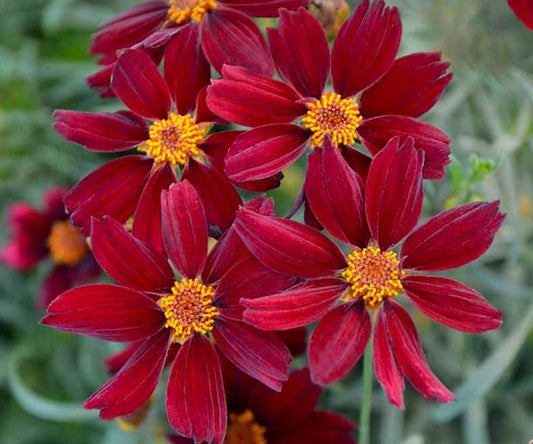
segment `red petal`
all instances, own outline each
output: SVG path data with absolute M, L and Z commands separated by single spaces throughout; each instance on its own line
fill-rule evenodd
M 335 91 L 345 97 L 353 96 L 378 81 L 391 68 L 397 53 L 401 39 L 402 27 L 400 18 L 397 8 L 386 7 L 385 2 L 381 0 L 371 2 L 364 0 L 358 7 L 353 14 L 342 26 L 335 39 L 332 52 L 332 78 Z
M 363 185 L 362 181 L 350 168 L 341 155 L 341 154 L 328 137 L 322 148 L 315 148 L 309 157 L 305 183 L 305 195 L 314 215 L 322 226 L 331 234 L 344 243 L 360 246 L 366 246 L 369 236 L 364 211 Z
M 454 74 L 446 73 L 450 63 L 441 61 L 440 53 L 414 53 L 396 60 L 387 74 L 369 89 L 364 92 L 360 100 L 361 114 L 367 118 L 382 115 L 392 114 L 418 117 L 429 111 L 438 101 Z
M 395 359 L 402 372 L 412 385 L 427 398 L 434 398 L 441 402 L 450 402 L 455 400 L 454 396 L 439 380 L 432 372 L 427 362 L 415 327 L 408 313 L 396 302 L 390 300 L 382 305 L 383 314 L 389 337 L 392 346 Z
M 221 370 L 219 360 L 214 348 L 204 335 L 193 335 L 180 349 L 171 371 L 167 387 L 167 414 L 169 422 L 173 429 L 182 436 L 192 438 L 197 442 L 210 442 L 214 440 L 215 444 L 222 444 L 226 430 L 227 418 L 227 409 Z
M 344 280 L 327 278 L 306 281 L 280 293 L 253 299 L 241 299 L 241 304 L 245 307 L 244 320 L 252 325 L 265 330 L 283 330 L 305 326 L 319 319 L 332 309 L 337 301 L 348 286 Z
M 436 321 L 451 328 L 470 333 L 480 333 L 500 327 L 502 322 L 502 313 L 488 303 L 484 297 L 473 289 L 459 282 L 444 277 L 411 275 L 402 279 L 402 285 L 408 298 L 424 313 Z
M 202 27 L 202 47 L 207 58 L 212 66 L 221 74 L 224 64 L 241 66 L 252 72 L 269 77 L 274 73 L 274 65 L 266 43 L 259 29 L 250 17 L 236 10 L 220 7 L 204 16 Z
M 86 82 L 89 87 L 90 88 L 98 91 L 101 98 L 111 98 L 116 96 L 110 87 L 112 73 L 114 69 L 115 63 L 112 63 L 86 77 Z
M 91 239 L 93 254 L 101 266 L 113 279 L 122 284 L 140 290 L 152 291 L 168 289 L 173 286 L 174 280 L 173 272 L 169 266 L 166 257 L 154 250 L 150 250 L 140 241 L 136 239 L 129 233 L 116 221 L 108 217 L 99 220 L 93 218 Z
M 43 197 L 44 210 L 47 216 L 52 220 L 58 220 L 67 218 L 67 214 L 65 208 L 64 202 L 64 198 L 69 189 L 58 187 L 52 187 L 47 191 Z
M 280 331 L 276 331 L 275 333 L 289 349 L 293 357 L 303 355 L 306 350 L 307 336 L 307 331 L 305 327 L 298 328 Z
M 307 6 L 309 0 L 231 0 L 220 0 L 220 3 L 226 6 L 237 10 L 253 17 L 277 17 L 279 8 L 295 9 L 301 6 Z
M 123 224 L 133 214 L 153 164 L 153 160 L 144 156 L 126 156 L 108 162 L 87 176 L 71 189 L 65 198 L 65 204 L 68 211 L 71 215 L 72 224 L 81 229 L 85 235 L 89 235 L 91 217 L 98 217 L 107 214 Z
M 115 376 L 104 385 L 85 402 L 84 407 L 90 409 L 100 409 L 100 418 L 109 419 L 130 414 L 146 403 L 156 388 L 162 373 L 169 346 L 169 334 L 167 329 L 162 329 L 161 331 L 148 339 L 141 345 Z
M 371 158 L 357 149 L 354 149 L 350 147 L 342 147 L 341 150 L 342 156 L 347 163 L 354 172 L 365 182 L 366 182 L 367 177 L 371 162 Z
M 449 158 L 450 152 L 449 146 L 451 141 L 449 137 L 434 126 L 410 117 L 389 115 L 390 116 L 382 116 L 363 120 L 358 130 L 358 134 L 361 140 L 373 155 L 377 154 L 392 138 L 399 137 L 402 144 L 409 136 L 414 139 L 416 148 L 424 151 L 424 178 L 429 179 L 439 179 L 445 176 L 445 168 L 450 162 Z
M 327 385 L 336 382 L 346 375 L 355 365 L 363 354 L 371 334 L 372 327 L 370 317 L 362 302 L 343 304 L 331 311 L 319 321 L 310 337 L 308 353 L 309 364 L 312 380 L 322 385 Z
M 105 359 L 105 363 L 107 370 L 108 374 L 116 374 L 126 363 L 136 351 L 143 343 L 145 341 L 137 341 L 132 343 L 122 350 L 109 356 Z
M 403 410 L 404 406 L 403 394 L 405 387 L 403 376 L 399 369 L 395 359 L 387 330 L 387 326 L 384 316 L 383 310 L 379 310 L 377 316 L 376 324 L 374 330 L 374 336 L 373 341 L 374 349 L 373 353 L 374 359 L 374 367 L 376 378 L 382 386 L 390 403 Z
M 215 168 L 224 172 L 225 158 L 229 149 L 235 140 L 244 131 L 236 130 L 233 131 L 222 131 L 211 134 L 200 142 L 199 147 L 208 159 L 211 165 Z
M 208 244 L 208 234 L 207 223 L 204 208 L 197 192 L 188 181 L 173 184 L 168 192 L 164 191 L 161 195 L 162 216 L 162 231 L 165 248 L 172 263 L 182 276 L 191 279 L 196 278 L 202 269 L 206 259 Z
M 297 91 L 287 84 L 277 80 L 256 75 L 241 68 L 232 66 L 225 66 L 223 71 L 224 79 L 212 81 L 212 85 L 207 89 L 207 103 L 211 111 L 226 121 L 241 125 L 253 127 L 273 123 L 289 123 L 308 112 L 306 106 L 297 101 L 303 99 Z
M 152 249 L 163 255 L 164 251 L 161 228 L 161 211 L 160 196 L 162 191 L 168 189 L 170 185 L 176 182 L 176 176 L 174 170 L 167 162 L 152 171 L 142 193 L 137 206 L 133 222 L 132 233 L 137 239 L 142 241 Z
M 533 5 L 530 0 L 507 0 L 508 4 L 515 14 L 526 27 L 533 31 Z
M 78 112 L 62 110 L 56 110 L 53 115 L 55 120 L 54 129 L 66 140 L 77 143 L 92 151 L 113 152 L 128 150 L 141 144 L 149 138 L 147 125 L 143 119 L 127 111 L 121 111 L 113 113 L 100 113 Z
M 71 267 L 65 266 L 56 266 L 46 277 L 43 282 L 39 291 L 37 302 L 39 308 L 44 309 L 60 294 L 70 289 L 74 284 L 73 279 L 73 275 Z
M 308 145 L 309 133 L 299 126 L 290 124 L 271 124 L 257 127 L 243 133 L 235 141 L 228 152 L 225 171 L 231 181 L 243 182 L 268 178 L 276 174 L 296 161 L 302 154 Z
M 171 104 L 170 94 L 166 83 L 155 64 L 147 53 L 141 50 L 135 49 L 128 49 L 122 53 L 117 62 L 112 75 L 111 86 L 113 90 L 123 103 L 135 113 L 147 118 L 156 119 L 163 119 L 167 117 Z
M 210 80 L 210 67 L 203 53 L 200 43 L 200 26 L 194 22 L 183 27 L 170 41 L 165 50 L 164 74 L 168 87 L 176 105 L 177 109 L 180 114 L 187 114 L 195 109 L 197 96 L 200 90 L 208 84 Z
M 406 269 L 413 269 L 421 271 L 440 271 L 462 266 L 476 259 L 488 250 L 496 233 L 505 217 L 499 210 L 499 200 L 490 203 L 478 202 L 462 205 L 433 217 L 413 231 L 406 239 L 401 249 L 402 267 Z
M 48 315 L 42 319 L 41 323 L 60 330 L 107 340 L 124 342 L 135 341 L 146 338 L 156 333 L 163 326 L 165 318 L 160 308 L 152 299 L 140 292 L 124 287 L 105 284 L 96 284 L 78 287 L 61 294 L 50 304 L 47 310 Z
M 304 9 L 301 8 L 294 12 L 290 12 L 285 9 L 281 9 L 278 29 L 268 28 L 268 35 L 274 60 L 281 75 L 285 81 L 290 83 L 305 97 L 320 97 L 328 79 L 330 67 L 330 57 L 328 41 L 321 24 L 315 17 Z
M 392 247 L 407 235 L 416 225 L 421 213 L 423 201 L 422 173 L 423 161 L 423 154 L 414 148 L 412 139 L 408 139 L 400 146 L 396 137 L 374 158 L 370 167 L 366 185 L 365 206 L 368 223 L 373 239 L 375 239 L 382 250 L 386 250 Z
M 289 350 L 277 336 L 271 333 L 258 330 L 241 322 L 221 319 L 216 320 L 213 336 L 217 346 L 229 360 L 241 370 L 274 390 L 281 390 L 282 382 L 288 380 L 288 373 L 291 356 Z
M 263 216 L 243 208 L 236 219 L 236 230 L 246 246 L 257 259 L 267 266 L 280 273 L 301 278 L 310 278 L 334 275 L 346 266 L 345 257 L 339 248 L 323 234 L 316 230 L 298 222 L 280 218 Z

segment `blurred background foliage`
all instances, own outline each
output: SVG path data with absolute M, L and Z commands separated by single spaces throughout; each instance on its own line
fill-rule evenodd
M 381 389 L 374 384 L 372 427 L 373 443 L 527 443 L 533 436 L 533 241 L 532 237 L 533 219 L 533 36 L 516 20 L 503 0 L 397 0 L 404 22 L 403 54 L 415 51 L 442 51 L 456 75 L 444 98 L 426 119 L 445 130 L 453 139 L 453 160 L 445 180 L 426 184 L 426 215 L 473 199 L 500 199 L 508 217 L 494 245 L 481 261 L 450 274 L 476 288 L 505 313 L 502 329 L 483 335 L 471 336 L 451 331 L 413 312 L 431 367 L 457 395 L 458 402 L 445 406 L 425 401 L 409 387 L 406 392 L 406 412 L 402 412 L 388 405 Z M 135 2 L 120 0 L 0 0 L 0 214 L 2 218 L 0 242 L 5 244 L 9 234 L 4 218 L 9 204 L 20 199 L 39 206 L 41 195 L 48 186 L 59 184 L 68 186 L 106 160 L 106 156 L 87 152 L 61 141 L 51 129 L 51 112 L 57 108 L 88 110 L 114 109 L 117 105 L 114 101 L 101 101 L 84 85 L 84 77 L 95 69 L 94 61 L 87 56 L 88 39 L 99 23 Z M 113 350 L 113 345 L 56 332 L 38 325 L 41 314 L 35 306 L 35 291 L 47 270 L 45 263 L 35 273 L 17 274 L 0 265 L 0 443 L 157 443 L 166 431 L 161 394 L 146 422 L 137 433 L 124 433 L 116 422 L 101 422 L 94 411 L 84 411 L 80 403 L 106 379 L 103 358 Z M 323 406 L 338 409 L 354 419 L 358 417 L 361 391 L 359 367 L 351 377 L 328 389 L 323 399 Z M 287 170 L 283 187 L 276 192 L 279 212 L 288 207 L 301 182 L 301 167 Z

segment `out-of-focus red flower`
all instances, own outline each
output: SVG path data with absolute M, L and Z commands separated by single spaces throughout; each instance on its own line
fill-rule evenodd
M 320 387 L 311 382 L 308 369 L 299 370 L 292 373 L 281 392 L 276 392 L 257 382 L 228 364 L 223 366 L 227 405 L 229 414 L 227 434 L 223 444 L 324 444 L 328 443 L 343 444 L 355 444 L 355 440 L 350 434 L 355 428 L 354 424 L 342 416 L 333 412 L 316 410 L 316 406 L 322 391 Z M 194 444 L 194 441 L 175 436 L 168 436 L 171 442 L 177 444 Z
M 119 285 L 88 285 L 63 293 L 48 307 L 48 315 L 41 322 L 57 329 L 113 341 L 135 343 L 124 353 L 129 356 L 116 375 L 86 401 L 85 407 L 100 409 L 100 418 L 107 419 L 129 415 L 145 404 L 155 389 L 169 356 L 176 352 L 167 387 L 167 413 L 170 424 L 180 435 L 193 438 L 197 442 L 210 441 L 221 443 L 225 434 L 227 421 L 225 397 L 217 349 L 241 370 L 275 390 L 280 390 L 282 381 L 287 379 L 291 353 L 274 333 L 257 330 L 242 321 L 241 297 L 258 297 L 283 290 L 294 284 L 295 279 L 277 273 L 264 266 L 247 251 L 233 228 L 229 228 L 208 255 L 208 229 L 204 206 L 197 191 L 187 180 L 176 184 L 162 194 L 162 235 L 165 252 L 161 253 L 134 237 L 112 218 L 93 219 L 91 237 L 94 254 L 101 266 Z M 245 206 L 249 211 L 272 215 L 272 202 L 257 198 Z M 181 275 L 177 280 L 169 262 Z
M 206 110 L 203 93 L 197 95 L 195 78 L 201 54 L 198 50 L 198 36 L 191 35 L 187 38 L 174 42 L 181 48 L 176 59 L 167 58 L 167 68 L 164 79 L 154 62 L 141 50 L 126 50 L 119 59 L 113 74 L 112 87 L 120 99 L 132 111 L 120 111 L 113 113 L 93 113 L 59 110 L 54 113 L 56 131 L 65 139 L 80 144 L 90 151 L 121 152 L 136 148 L 145 155 L 130 155 L 108 162 L 83 179 L 67 194 L 65 202 L 73 223 L 88 235 L 91 217 L 108 215 L 123 223 L 134 213 L 133 235 L 162 252 L 160 192 L 176 181 L 175 166 L 182 169 L 181 179 L 187 179 L 197 190 L 201 196 L 212 232 L 219 235 L 231 225 L 235 212 L 242 201 L 223 172 L 224 158 L 227 150 L 239 132 L 230 131 L 207 135 L 211 121 L 216 118 Z
M 414 148 L 414 140 L 409 138 L 401 145 L 396 137 L 372 161 L 364 190 L 362 181 L 345 163 L 338 149 L 327 139 L 324 148 L 311 153 L 309 164 L 314 180 L 306 182 L 305 189 L 311 207 L 319 222 L 337 239 L 350 247 L 350 255 L 345 255 L 333 241 L 315 229 L 294 221 L 261 215 L 244 209 L 238 214 L 235 226 L 244 243 L 259 260 L 276 271 L 305 280 L 282 293 L 256 299 L 243 299 L 245 322 L 267 330 L 295 328 L 319 320 L 309 339 L 308 355 L 313 381 L 328 385 L 345 376 L 363 354 L 372 330 L 370 312 L 375 314 L 374 341 L 375 372 L 391 403 L 403 408 L 404 375 L 424 396 L 444 402 L 452 401 L 455 397 L 434 375 L 426 361 L 416 329 L 407 312 L 394 299 L 402 293 L 425 314 L 448 327 L 473 334 L 497 328 L 501 325 L 501 313 L 487 302 L 478 292 L 455 280 L 425 274 L 462 266 L 476 259 L 488 249 L 504 217 L 499 211 L 499 203 L 470 203 L 444 212 L 416 227 L 422 209 L 423 193 L 422 182 L 423 152 Z M 392 249 L 403 239 L 399 254 Z
M 25 203 L 15 203 L 8 212 L 8 224 L 12 232 L 13 238 L 0 250 L 0 258 L 7 266 L 23 271 L 30 270 L 43 261 L 50 260 L 54 264 L 52 269 L 46 278 L 39 292 L 38 303 L 41 308 L 45 308 L 57 295 L 71 288 L 77 283 L 88 281 L 97 277 L 100 270 L 91 253 L 84 237 L 79 230 L 72 226 L 65 211 L 63 200 L 67 190 L 62 188 L 52 188 L 43 196 L 43 209 L 37 209 Z
M 518 18 L 529 30 L 533 31 L 533 0 L 507 0 L 508 4 L 512 10 Z

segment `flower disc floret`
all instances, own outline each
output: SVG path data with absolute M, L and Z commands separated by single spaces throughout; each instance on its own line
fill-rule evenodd
M 307 114 L 303 117 L 302 122 L 303 127 L 312 131 L 311 142 L 313 146 L 321 146 L 326 135 L 329 134 L 335 146 L 344 145 L 352 145 L 355 141 L 357 137 L 357 130 L 362 120 L 359 110 L 359 106 L 357 102 L 350 98 L 343 99 L 340 95 L 333 92 L 327 92 L 317 101 L 309 102 Z
M 251 410 L 247 409 L 243 413 L 239 414 L 233 412 L 229 414 L 229 422 L 226 437 L 223 444 L 267 444 L 267 441 L 265 437 L 266 428 L 258 424 L 255 420 L 254 414 Z
M 80 231 L 71 225 L 69 220 L 59 221 L 54 223 L 47 241 L 48 246 L 52 259 L 58 264 L 73 266 L 78 264 L 85 258 L 89 251 L 86 241 Z
M 214 0 L 170 0 L 170 5 L 168 11 L 168 19 L 179 25 L 189 20 L 193 20 L 200 23 L 204 15 L 209 11 L 218 7 L 218 3 Z
M 139 147 L 139 150 L 153 157 L 156 163 L 160 164 L 167 162 L 173 165 L 184 165 L 190 157 L 198 156 L 201 152 L 197 145 L 205 137 L 205 129 L 201 129 L 190 115 L 181 115 L 174 113 L 170 113 L 167 119 L 157 120 L 150 126 L 149 133 L 150 138 L 146 143 Z
M 214 322 L 219 313 L 213 302 L 215 291 L 213 287 L 202 284 L 198 279 L 183 279 L 182 281 L 176 282 L 172 288 L 172 294 L 161 298 L 158 303 L 164 312 L 166 319 L 165 327 L 173 329 L 173 342 L 182 343 L 191 336 L 196 333 L 206 334 L 212 330 Z
M 376 309 L 386 299 L 392 298 L 403 292 L 403 290 L 400 278 L 403 273 L 399 270 L 399 261 L 395 252 L 391 251 L 382 252 L 378 247 L 369 246 L 361 250 L 353 250 L 348 257 L 348 267 L 342 272 L 342 276 L 351 286 L 345 299 L 351 300 L 362 299 L 367 307 L 371 309 Z

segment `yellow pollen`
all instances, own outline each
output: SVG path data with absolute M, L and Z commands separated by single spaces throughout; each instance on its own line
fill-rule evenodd
M 217 8 L 219 4 L 214 0 L 170 0 L 170 5 L 168 11 L 168 20 L 172 21 L 179 25 L 189 20 L 200 22 L 205 14 L 209 11 Z
M 317 101 L 308 104 L 308 111 L 302 120 L 303 127 L 312 131 L 311 144 L 316 147 L 322 145 L 326 134 L 330 135 L 331 139 L 335 146 L 344 145 L 352 145 L 357 137 L 357 129 L 362 119 L 357 101 L 349 98 L 344 99 L 338 94 L 331 92 L 327 92 Z
M 72 226 L 68 220 L 63 221 L 58 221 L 53 224 L 47 243 L 52 259 L 58 264 L 73 266 L 81 262 L 86 256 L 89 251 L 89 249 L 84 237 L 79 230 Z
M 251 410 L 246 409 L 242 414 L 230 413 L 229 416 L 229 422 L 225 439 L 223 444 L 268 444 L 265 436 L 266 432 L 266 428 L 255 422 L 255 418 Z
M 199 127 L 190 115 L 182 115 L 170 113 L 167 119 L 157 120 L 150 126 L 149 133 L 150 139 L 144 144 L 137 149 L 153 157 L 156 163 L 160 164 L 167 162 L 173 165 L 184 165 L 190 157 L 198 156 L 201 152 L 197 145 L 205 136 L 206 130 Z
M 158 303 L 164 312 L 166 319 L 165 327 L 174 329 L 173 342 L 183 343 L 189 337 L 195 333 L 206 334 L 212 330 L 215 319 L 219 314 L 218 310 L 213 303 L 213 299 L 215 292 L 215 288 L 202 284 L 198 279 L 185 279 L 175 283 L 172 289 L 172 294 L 159 299 Z
M 373 310 L 377 308 L 386 299 L 392 298 L 403 292 L 403 289 L 401 284 L 400 277 L 406 274 L 403 270 L 400 273 L 399 261 L 395 252 L 391 251 L 382 252 L 379 248 L 370 246 L 361 250 L 353 250 L 348 257 L 348 267 L 342 272 L 342 276 L 351 286 L 348 292 L 343 298 L 345 301 L 350 300 L 362 299 L 367 307 Z

